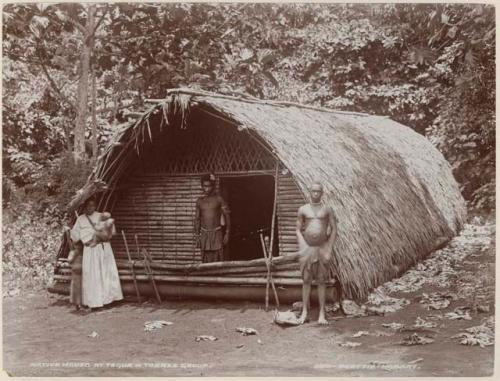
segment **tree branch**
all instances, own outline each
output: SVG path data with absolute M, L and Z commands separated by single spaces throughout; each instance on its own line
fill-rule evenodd
M 115 114 L 118 110 L 126 108 L 131 107 L 138 105 L 139 105 L 143 102 L 137 101 L 132 103 L 123 105 L 117 107 L 117 106 L 110 107 L 96 110 L 96 113 L 100 114 L 102 113 L 111 112 L 115 112 Z
M 76 106 L 65 96 L 64 96 L 59 88 L 51 76 L 48 70 L 43 61 L 43 57 L 41 56 L 40 52 L 38 52 L 38 56 L 40 60 L 39 64 L 41 65 L 42 70 L 54 91 L 57 93 L 61 100 L 69 105 L 72 109 L 74 111 L 76 110 Z M 45 52 L 45 47 L 44 49 L 43 44 L 39 44 L 40 48 Z
M 102 15 L 96 24 L 96 25 L 93 31 L 92 30 L 92 34 L 93 36 L 104 19 L 107 14 L 109 10 L 109 4 L 106 4 L 106 6 L 105 10 L 104 10 Z
M 66 13 L 67 20 L 74 26 L 85 36 L 86 36 L 87 32 L 86 28 L 77 20 L 72 17 L 71 15 Z

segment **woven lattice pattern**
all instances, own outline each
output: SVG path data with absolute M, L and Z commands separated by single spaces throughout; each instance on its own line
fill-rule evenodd
M 155 160 L 155 168 L 149 168 L 156 172 L 171 173 L 195 173 L 212 172 L 216 173 L 225 172 L 236 172 L 258 170 L 272 170 L 275 165 L 275 159 L 246 132 L 239 132 L 235 129 L 215 127 L 202 128 L 190 125 L 191 131 L 179 131 L 173 129 L 165 133 L 162 144 L 155 143 L 153 148 Z

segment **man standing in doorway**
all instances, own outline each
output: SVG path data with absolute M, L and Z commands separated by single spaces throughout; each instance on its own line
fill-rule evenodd
M 299 320 L 302 325 L 308 318 L 309 306 L 312 280 L 316 280 L 318 287 L 319 311 L 318 324 L 328 324 L 325 314 L 326 284 L 332 279 L 331 258 L 333 245 L 337 235 L 337 227 L 335 215 L 331 207 L 326 205 L 322 204 L 321 200 L 323 195 L 323 185 L 319 182 L 314 182 L 309 189 L 310 193 L 310 203 L 304 205 L 299 208 L 298 213 L 296 234 L 298 239 L 300 255 L 299 259 L 303 282 L 303 308 L 301 316 Z
M 197 199 L 196 203 L 195 226 L 195 231 L 201 252 L 203 263 L 223 261 L 223 248 L 229 242 L 230 226 L 230 213 L 228 205 L 222 197 L 215 193 L 215 175 L 211 174 L 202 177 L 201 183 L 203 191 L 203 196 Z M 222 231 L 221 220 L 222 215 L 225 221 L 225 229 L 224 236 Z

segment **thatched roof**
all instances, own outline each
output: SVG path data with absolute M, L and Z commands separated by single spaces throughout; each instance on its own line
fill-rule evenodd
M 391 279 L 436 249 L 437 245 L 457 234 L 463 223 L 466 213 L 465 204 L 449 165 L 439 151 L 424 137 L 410 129 L 385 117 L 320 109 L 276 102 L 263 102 L 250 99 L 239 99 L 208 93 L 193 93 L 187 90 L 171 90 L 168 97 L 152 107 L 135 123 L 119 132 L 104 153 L 93 175 L 93 180 L 104 180 L 111 188 L 126 169 L 126 161 L 139 153 L 142 142 L 154 139 L 157 128 L 167 128 L 175 116 L 181 114 L 183 121 L 191 108 L 202 108 L 209 115 L 225 120 L 254 135 L 268 146 L 272 152 L 291 172 L 305 195 L 309 184 L 315 180 L 321 180 L 325 189 L 324 199 L 334 209 L 338 222 L 338 239 L 334 248 L 334 262 L 342 285 L 349 296 L 359 298 L 366 296 L 367 292 L 382 283 Z M 153 118 L 163 114 L 162 123 L 152 123 Z

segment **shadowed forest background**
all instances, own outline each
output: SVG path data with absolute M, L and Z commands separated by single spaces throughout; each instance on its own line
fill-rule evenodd
M 4 293 L 19 293 L 21 289 L 45 287 L 52 277 L 52 265 L 60 239 L 65 207 L 77 189 L 83 185 L 107 140 L 127 118 L 127 112 L 145 109 L 144 98 L 164 98 L 166 89 L 186 86 L 237 96 L 249 95 L 259 98 L 298 102 L 304 104 L 387 116 L 412 128 L 429 139 L 449 161 L 472 215 L 493 218 L 495 199 L 495 10 L 493 6 L 461 4 L 383 4 L 376 5 L 322 4 L 120 4 L 13 4 L 3 7 L 3 255 Z

